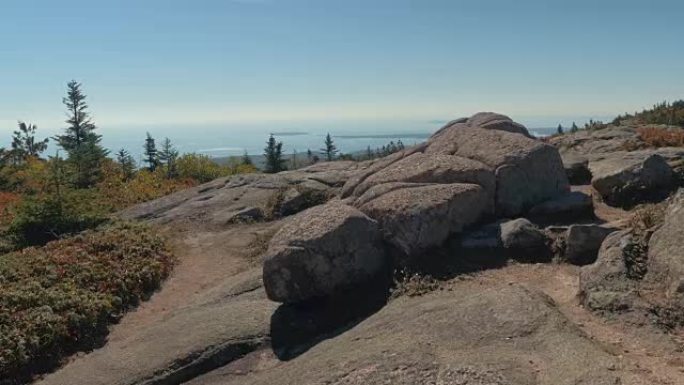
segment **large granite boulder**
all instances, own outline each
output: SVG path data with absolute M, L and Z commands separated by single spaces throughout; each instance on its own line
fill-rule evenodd
M 666 196 L 672 184 L 673 179 L 671 168 L 663 157 L 657 154 L 650 154 L 645 156 L 641 153 L 616 152 L 598 161 L 590 162 L 589 166 L 593 176 L 591 185 L 603 198 L 608 204 L 616 206 L 629 206 L 643 201 Z
M 496 213 L 500 216 L 514 216 L 522 213 L 535 204 L 554 197 L 569 190 L 569 185 L 559 153 L 554 147 L 523 135 L 504 131 L 471 126 L 466 123 L 458 123 L 430 137 L 424 154 L 431 155 L 454 155 L 476 160 L 492 168 L 496 178 Z
M 491 210 L 491 204 L 488 193 L 479 185 L 471 184 L 430 184 L 392 190 L 362 205 L 359 209 L 379 222 L 386 240 L 405 255 L 412 256 L 433 247 L 439 246 L 452 234 L 457 233 L 480 219 Z
M 304 211 L 291 218 L 272 238 L 264 259 L 263 276 L 264 286 L 270 299 L 278 302 L 293 303 L 333 295 L 345 288 L 366 282 L 378 274 L 386 267 L 385 254 L 381 244 L 381 234 L 377 223 L 356 209 L 336 201 Z
M 680 189 L 668 207 L 664 223 L 651 237 L 648 246 L 648 272 L 645 278 L 646 284 L 664 294 L 669 301 L 679 302 L 684 311 L 684 189 Z

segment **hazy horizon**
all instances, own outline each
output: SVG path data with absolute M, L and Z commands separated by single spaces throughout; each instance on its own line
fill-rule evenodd
M 324 138 L 327 133 L 331 134 L 340 150 L 344 152 L 354 152 L 364 149 L 368 146 L 375 148 L 399 139 L 408 145 L 421 142 L 447 122 L 461 116 L 455 116 L 448 119 L 436 119 L 425 121 L 331 121 L 290 123 L 280 122 L 217 124 L 197 126 L 177 125 L 154 125 L 114 127 L 99 126 L 97 131 L 103 136 L 102 145 L 113 153 L 122 147 L 139 158 L 147 131 L 159 142 L 167 136 L 181 153 L 197 152 L 214 157 L 237 156 L 247 152 L 251 155 L 261 154 L 269 135 L 274 134 L 278 140 L 284 142 L 284 149 L 288 154 L 293 151 L 304 152 L 308 149 L 315 151 L 322 147 Z M 569 117 L 554 119 L 550 118 L 535 120 L 515 119 L 527 126 L 533 134 L 544 135 L 554 132 L 558 123 L 569 128 L 573 121 L 582 126 L 588 119 L 600 120 L 613 118 L 600 116 L 584 117 L 580 116 L 575 118 Z M 38 127 L 39 138 L 50 137 L 63 131 L 61 127 Z M 9 134 L 0 139 L 0 146 L 9 146 L 11 139 Z M 53 155 L 57 149 L 51 140 L 46 155 Z

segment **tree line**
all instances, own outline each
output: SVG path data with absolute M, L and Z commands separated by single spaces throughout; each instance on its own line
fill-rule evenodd
M 369 145 L 366 150 L 356 155 L 341 153 L 335 144 L 329 132 L 324 139 L 323 147 L 318 151 L 326 161 L 341 160 L 370 160 L 386 156 L 406 148 L 401 139 L 396 142 L 392 141 L 385 145 L 373 149 Z M 264 152 L 265 163 L 264 172 L 269 173 L 276 173 L 288 169 L 288 162 L 282 149 L 283 143 L 276 140 L 272 133 L 268 138 Z M 321 160 L 320 157 L 309 149 L 306 150 L 306 161 L 308 165 L 313 164 Z M 297 154 L 295 149 L 289 162 L 291 168 L 294 169 L 301 165 L 297 161 Z M 246 153 L 242 159 L 250 159 Z

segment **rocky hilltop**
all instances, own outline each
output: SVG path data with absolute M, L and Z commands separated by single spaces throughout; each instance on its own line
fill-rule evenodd
M 610 127 L 539 140 L 503 114 L 483 113 L 448 123 L 424 143 L 377 160 L 328 162 L 274 175 L 257 174 L 225 178 L 128 209 L 119 216 L 151 222 L 170 238 L 181 263 L 160 292 L 116 325 L 104 347 L 81 356 L 38 382 L 42 384 L 379 384 L 684 384 L 684 192 L 675 193 L 682 184 L 684 147 L 654 148 L 641 140 L 636 127 Z

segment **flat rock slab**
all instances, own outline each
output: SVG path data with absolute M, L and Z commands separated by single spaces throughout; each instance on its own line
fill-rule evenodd
M 308 207 L 306 202 L 301 202 L 302 192 L 312 191 L 330 196 L 335 195 L 348 178 L 369 166 L 369 162 L 338 161 L 340 162 L 322 162 L 302 169 L 274 174 L 246 174 L 222 178 L 148 202 L 137 205 L 123 211 L 118 215 L 122 218 L 147 220 L 152 223 L 161 224 L 186 222 L 204 224 L 212 226 L 223 226 L 235 222 L 247 211 L 261 210 L 261 214 L 251 219 L 258 220 L 262 217 L 270 215 L 268 205 L 280 196 L 286 200 L 277 209 L 287 215 L 293 214 Z
M 278 305 L 267 299 L 263 287 L 245 293 L 202 303 L 189 305 L 175 312 L 166 318 L 139 331 L 130 338 L 109 342 L 104 347 L 74 361 L 60 370 L 39 381 L 39 385 L 63 385 L 86 384 L 91 385 L 178 384 L 231 361 L 261 346 L 268 341 L 271 315 Z
M 546 385 L 573 385 L 577 384 L 614 385 L 621 382 L 618 361 L 577 329 L 558 311 L 550 298 L 517 285 L 483 288 L 478 285 L 460 285 L 457 291 L 436 292 L 417 298 L 399 298 L 349 331 L 322 342 L 291 361 L 242 368 L 237 375 L 222 375 L 221 369 L 191 381 L 190 385 L 246 384 L 413 384 Z

